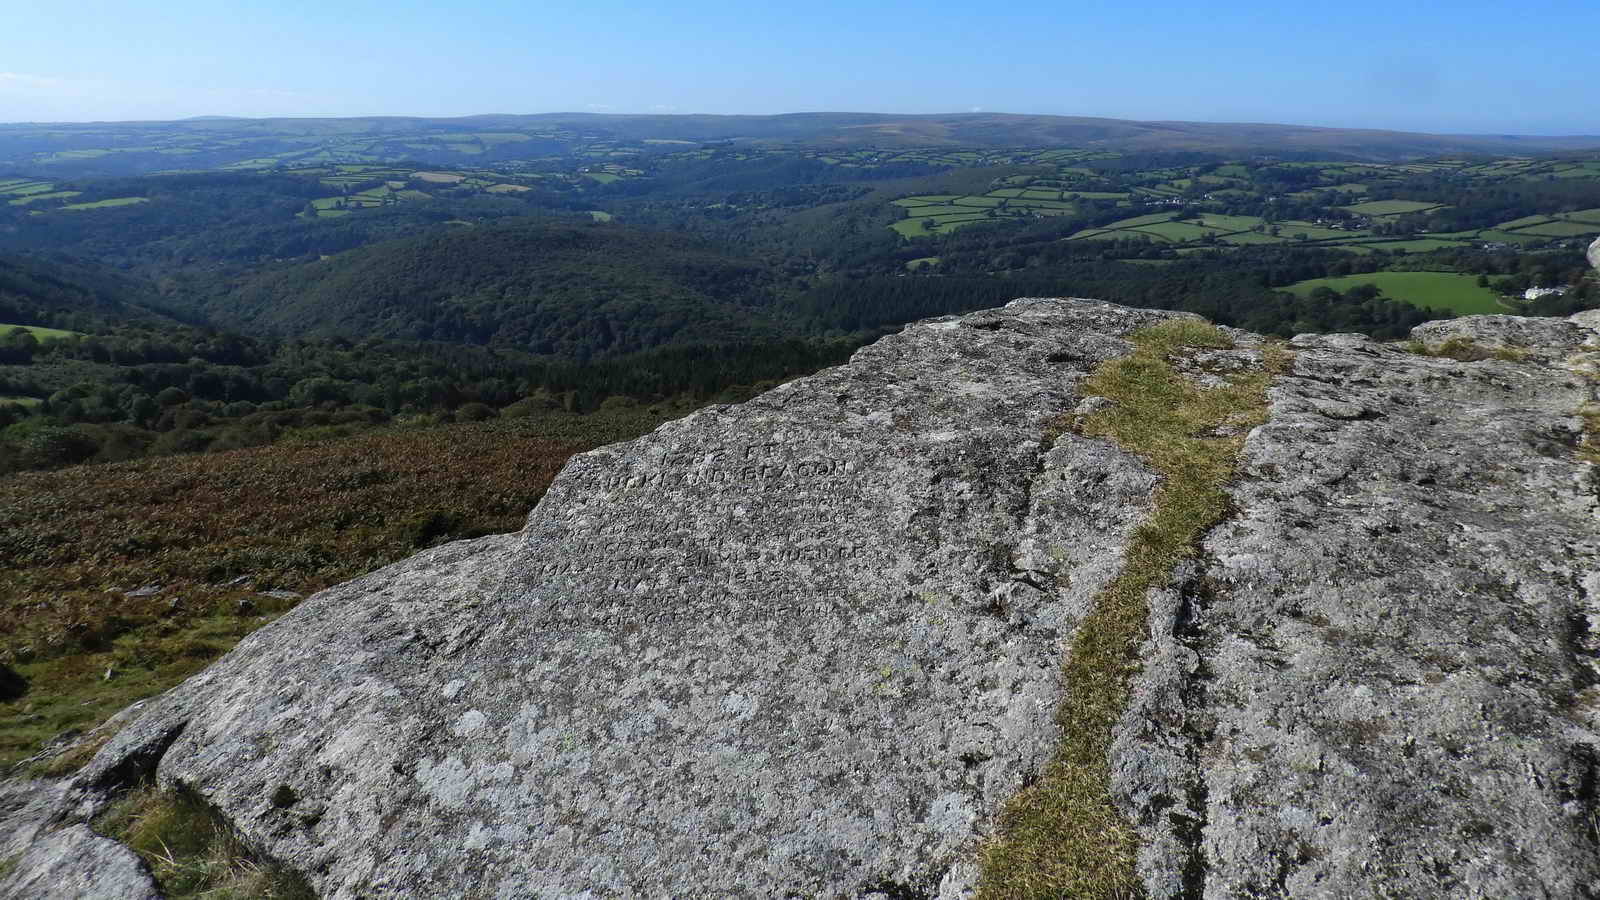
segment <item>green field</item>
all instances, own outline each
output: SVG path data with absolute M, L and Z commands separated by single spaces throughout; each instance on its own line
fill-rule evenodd
M 1118 229 L 1136 227 L 1170 221 L 1175 214 L 1168 212 L 1134 217 L 1114 222 L 1104 227 L 1110 229 Z
M 1518 229 L 1519 233 L 1552 237 L 1570 237 L 1600 234 L 1600 224 L 1577 222 L 1551 222 L 1551 223 Z
M 1132 229 L 1141 233 L 1158 235 L 1175 242 L 1183 242 L 1203 239 L 1208 235 L 1215 235 L 1220 234 L 1217 230 L 1198 226 L 1187 222 L 1161 222 Z
M 1371 248 L 1393 251 L 1398 250 L 1403 250 L 1409 253 L 1429 252 L 1444 249 L 1457 249 L 1471 245 L 1465 242 L 1433 239 L 1424 237 L 1418 239 L 1389 242 L 1372 242 L 1365 245 Z
M 1262 218 L 1251 216 L 1241 216 L 1210 213 L 1205 213 L 1197 220 L 1198 224 L 1228 232 L 1248 231 L 1263 223 Z
M 1501 230 L 1511 230 L 1550 222 L 1552 217 L 1544 215 L 1535 215 L 1521 218 L 1496 225 L 1495 228 Z
M 1498 302 L 1498 296 L 1490 289 L 1478 286 L 1474 276 L 1455 273 L 1421 272 L 1379 272 L 1367 274 L 1308 280 L 1289 286 L 1288 290 L 1301 296 L 1308 296 L 1316 287 L 1327 287 L 1341 293 L 1362 284 L 1374 284 L 1387 297 L 1437 309 L 1449 309 L 1462 314 L 1493 314 L 1510 312 Z
M 1539 244 L 1548 241 L 1547 237 L 1519 232 L 1508 232 L 1496 230 L 1486 230 L 1478 233 L 1477 240 L 1485 242 L 1501 242 L 1518 245 Z
M 1240 231 L 1222 236 L 1219 240 L 1226 243 L 1243 245 L 1248 244 L 1262 244 L 1283 243 L 1286 239 L 1280 236 L 1273 236 L 1252 231 Z
M 8 201 L 9 205 L 17 206 L 26 205 L 38 201 L 57 199 L 65 199 L 81 195 L 81 191 L 51 191 L 53 192 L 37 193 L 17 197 Z
M 18 330 L 30 332 L 39 340 L 55 339 L 81 335 L 79 332 L 36 326 L 16 325 L 0 323 L 0 338 Z
M 1361 203 L 1343 208 L 1361 215 L 1374 216 L 1397 215 L 1416 212 L 1438 208 L 1441 204 L 1428 202 L 1397 200 L 1384 200 Z
M 148 202 L 145 197 L 127 197 L 123 198 L 114 198 L 98 201 L 66 205 L 59 208 L 63 210 L 84 210 L 102 208 L 108 208 L 132 205 Z

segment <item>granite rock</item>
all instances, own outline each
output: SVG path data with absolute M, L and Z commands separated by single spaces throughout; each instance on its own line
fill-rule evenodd
M 1078 383 L 1105 361 L 1130 351 L 1121 334 L 1174 315 L 1085 301 L 1022 301 L 995 311 L 919 324 L 859 352 L 850 364 L 783 386 L 739 406 L 707 409 L 637 440 L 574 457 L 518 533 L 449 545 L 312 597 L 159 701 L 101 751 L 75 784 L 74 816 L 88 816 L 107 790 L 141 772 L 205 797 L 260 854 L 304 874 L 323 897 L 444 896 L 470 888 L 480 896 L 960 896 L 972 880 L 971 852 L 1000 804 L 1036 773 L 1054 744 L 1061 646 L 1100 588 L 1118 572 L 1125 538 L 1147 513 L 1156 477 L 1113 444 L 1066 435 L 1047 446 L 1046 423 L 1079 405 Z
M 572 459 L 519 532 L 447 545 L 311 597 L 200 674 L 145 706 L 69 785 L 36 787 L 29 821 L 50 823 L 14 841 L 31 871 L 62 856 L 49 841 L 91 841 L 81 829 L 117 789 L 144 778 L 203 797 L 261 858 L 295 869 L 324 897 L 966 897 L 976 878 L 973 852 L 1001 804 L 1037 773 L 1054 745 L 1061 653 L 1152 505 L 1157 477 L 1116 445 L 1061 432 L 1059 417 L 1106 407 L 1080 385 L 1100 364 L 1129 352 L 1127 332 L 1174 315 L 1086 301 L 1025 299 L 992 311 L 916 324 L 859 352 L 849 364 Z M 1456 338 L 1517 352 L 1472 363 L 1420 355 L 1353 335 L 1302 335 L 1269 391 L 1270 419 L 1247 435 L 1228 517 L 1150 598 L 1149 640 L 1110 758 L 1114 798 L 1140 830 L 1139 873 L 1151 897 L 1570 897 L 1600 894 L 1596 785 L 1600 780 L 1600 485 L 1583 445 L 1600 319 L 1583 313 L 1565 321 L 1485 317 L 1422 325 L 1413 337 L 1431 346 Z M 1259 338 L 1235 331 L 1239 349 L 1196 354 L 1180 369 L 1200 387 L 1260 366 Z
M 1594 467 L 1574 453 L 1583 427 L 1575 412 L 1596 402 L 1596 383 L 1556 364 L 1596 336 L 1571 321 L 1491 316 L 1420 325 L 1412 337 L 1431 345 L 1452 337 L 1528 351 L 1520 359 L 1465 362 L 1416 355 L 1353 335 L 1301 336 L 1292 343 L 1293 367 L 1270 388 L 1271 421 L 1250 433 L 1231 494 L 1238 515 L 1209 533 L 1200 556 L 1156 595 L 1144 669 L 1118 735 L 1116 785 L 1142 825 L 1141 873 L 1151 897 L 1579 897 L 1600 893 L 1595 821 L 1600 765 L 1600 528 Z

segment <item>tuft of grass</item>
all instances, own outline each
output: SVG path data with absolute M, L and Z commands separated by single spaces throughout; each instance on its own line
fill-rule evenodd
M 1142 893 L 1134 868 L 1137 834 L 1112 801 L 1108 760 L 1113 731 L 1127 706 L 1130 680 L 1140 669 L 1138 653 L 1147 635 L 1147 591 L 1162 585 L 1204 532 L 1224 517 L 1228 502 L 1224 487 L 1231 477 L 1248 428 L 1265 420 L 1266 389 L 1273 374 L 1284 370 L 1288 358 L 1276 347 L 1265 348 L 1265 371 L 1238 374 L 1221 387 L 1200 389 L 1173 366 L 1173 359 L 1195 349 L 1228 349 L 1233 342 L 1212 324 L 1193 320 L 1170 320 L 1133 334 L 1134 353 L 1107 363 L 1083 384 L 1083 393 L 1108 397 L 1115 404 L 1077 420 L 1067 417 L 1052 427 L 1109 439 L 1142 459 L 1161 476 L 1150 518 L 1132 534 L 1122 572 L 1098 597 L 1094 609 L 1077 630 L 1063 666 L 1064 699 L 1057 713 L 1062 742 L 1038 779 L 1009 801 L 1000 816 L 997 834 L 981 848 L 979 897 L 988 900 L 1023 898 L 1130 898 Z
M 1412 340 L 1403 345 L 1407 351 L 1419 355 L 1453 359 L 1458 361 L 1469 362 L 1491 359 L 1516 362 L 1526 358 L 1527 352 L 1510 347 L 1488 348 L 1479 345 L 1470 338 L 1462 337 L 1453 337 L 1436 347 L 1432 347 L 1418 340 Z
M 1581 459 L 1594 464 L 1600 465 L 1600 406 L 1590 406 L 1583 407 L 1578 413 L 1583 423 L 1582 434 L 1578 448 L 1578 454 Z
M 301 876 L 258 858 L 239 840 L 235 832 L 193 793 L 185 791 L 168 792 L 147 784 L 128 791 L 93 821 L 95 830 L 130 847 L 146 862 L 163 895 L 171 900 L 203 897 L 260 900 L 311 900 L 315 896 Z

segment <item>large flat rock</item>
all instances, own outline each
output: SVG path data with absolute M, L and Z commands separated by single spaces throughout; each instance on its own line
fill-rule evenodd
M 849 364 L 573 459 L 518 533 L 447 545 L 312 597 L 199 675 L 147 705 L 68 788 L 0 792 L 0 825 L 32 829 L 2 847 L 27 851 L 25 871 L 67 885 L 94 884 L 71 855 L 137 875 L 135 861 L 80 829 L 114 787 L 147 775 L 205 798 L 259 854 L 301 872 L 323 897 L 967 897 L 977 843 L 993 831 L 996 809 L 1038 773 L 1055 744 L 1062 652 L 1152 507 L 1156 477 L 1113 443 L 1058 433 L 1057 416 L 1099 402 L 1081 395 L 1086 373 L 1130 350 L 1127 333 L 1172 315 L 1078 300 L 1020 300 L 1000 310 L 918 324 L 859 353 Z M 1148 640 L 1111 756 L 1113 798 L 1139 829 L 1138 871 L 1150 897 L 1600 897 L 1600 487 L 1583 416 L 1600 402 L 1600 314 L 1560 319 L 1478 317 L 1419 326 L 1423 344 L 1476 345 L 1478 362 L 1425 356 L 1351 335 L 1301 336 L 1269 390 L 1270 418 L 1246 437 L 1228 515 L 1150 598 Z M 1181 368 L 1201 387 L 1263 363 L 1257 338 L 1239 333 L 1240 350 L 1198 354 Z
M 323 896 L 903 896 L 956 895 L 972 880 L 971 850 L 999 805 L 1036 772 L 1054 744 L 1061 646 L 1101 586 L 1118 571 L 1125 536 L 1146 514 L 1155 478 L 1114 445 L 1067 436 L 1046 447 L 1045 422 L 1074 408 L 1085 374 L 1131 348 L 1118 335 L 1173 315 L 1082 301 L 1018 301 L 999 311 L 918 325 L 859 352 L 850 364 L 779 388 L 736 408 L 711 408 L 630 442 L 574 457 L 518 534 L 447 546 L 315 596 L 162 699 L 103 751 L 79 782 L 86 787 L 126 776 L 132 759 L 153 762 L 161 783 L 196 790 L 264 854 L 305 874 Z

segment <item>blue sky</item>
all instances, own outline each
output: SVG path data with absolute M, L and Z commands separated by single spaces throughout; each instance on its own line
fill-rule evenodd
M 131 2 L 127 0 L 21 0 L 4 15 L 8 35 L 0 52 L 0 122 L 178 118 L 206 114 L 253 116 L 454 115 L 567 111 L 741 113 L 810 111 L 947 112 L 975 110 L 1146 119 L 1285 123 L 1445 132 L 1600 134 L 1600 3 L 1586 2 L 1416 4 L 1346 0 L 1337 3 L 1237 2 L 882 2 L 862 4 L 823 0 L 785 4 L 570 2 L 303 0 Z

